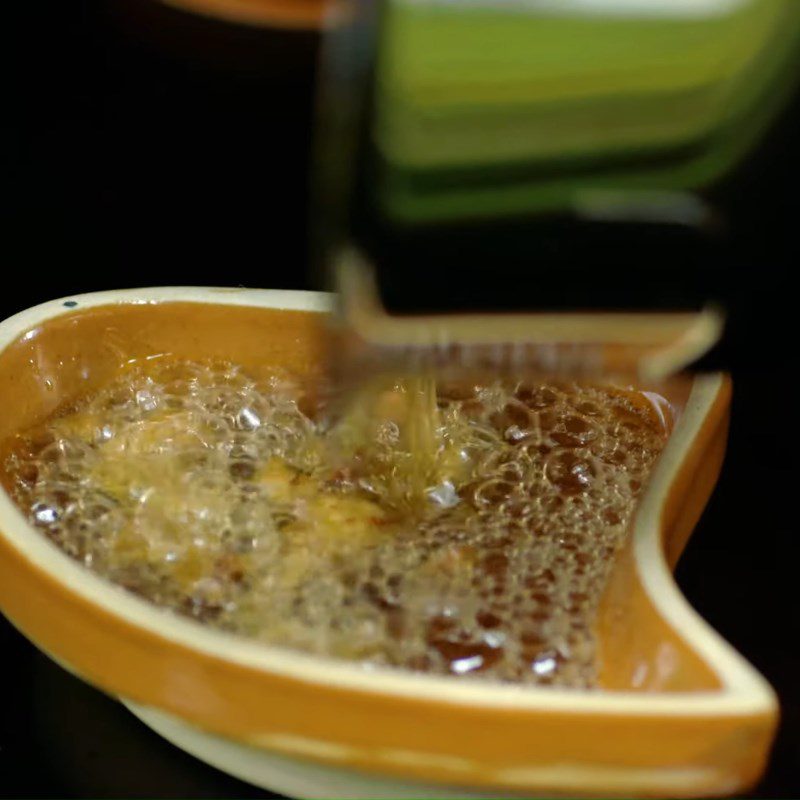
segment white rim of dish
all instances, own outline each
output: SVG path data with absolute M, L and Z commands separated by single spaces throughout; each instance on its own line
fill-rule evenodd
M 722 375 L 697 376 L 682 414 L 659 461 L 641 503 L 632 533 L 636 560 L 643 586 L 660 615 L 712 669 L 721 682 L 720 690 L 654 693 L 608 690 L 590 691 L 458 681 L 446 676 L 428 676 L 382 667 L 376 668 L 295 652 L 211 629 L 130 594 L 78 564 L 31 525 L 5 492 L 0 490 L 0 533 L 17 551 L 53 579 L 92 604 L 99 605 L 128 623 L 146 629 L 159 637 L 225 661 L 297 680 L 368 694 L 401 696 L 438 702 L 524 711 L 552 711 L 584 714 L 684 716 L 733 715 L 768 713 L 778 705 L 770 685 L 697 614 L 678 590 L 661 549 L 659 521 L 668 490 L 720 390 Z M 42 323 L 86 308 L 122 304 L 140 305 L 185 302 L 322 312 L 331 310 L 331 295 L 320 292 L 192 287 L 165 287 L 99 292 L 57 299 L 31 308 L 0 322 L 0 351 Z

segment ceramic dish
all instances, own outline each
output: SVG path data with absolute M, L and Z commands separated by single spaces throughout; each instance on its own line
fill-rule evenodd
M 317 29 L 323 26 L 327 7 L 325 0 L 162 0 L 168 5 L 206 16 L 219 18 L 233 23 L 280 29 Z
M 631 536 L 606 592 L 598 626 L 602 655 L 601 691 L 574 691 L 483 683 L 375 669 L 273 648 L 213 630 L 160 609 L 101 579 L 65 555 L 29 524 L 4 491 L 0 495 L 0 604 L 4 613 L 36 645 L 85 680 L 118 697 L 164 736 L 214 765 L 253 782 L 297 797 L 381 797 L 546 794 L 692 797 L 733 793 L 754 784 L 764 766 L 776 723 L 777 703 L 766 682 L 692 611 L 674 584 L 670 573 L 713 487 L 725 452 L 730 383 L 723 375 L 706 375 L 669 398 L 679 413 L 677 423 L 640 505 Z M 287 364 L 306 373 L 319 369 L 329 297 L 321 294 L 271 291 L 170 288 L 93 294 L 46 303 L 0 323 L 0 442 L 113 376 L 124 361 L 168 352 L 186 358 L 229 358 L 256 372 L 267 364 Z

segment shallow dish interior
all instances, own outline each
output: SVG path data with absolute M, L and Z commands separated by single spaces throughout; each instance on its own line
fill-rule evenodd
M 234 306 L 190 303 L 167 303 L 155 305 L 102 306 L 73 312 L 48 323 L 7 349 L 0 360 L 0 392 L 6 400 L 5 413 L 0 421 L 0 443 L 39 422 L 58 409 L 68 407 L 117 376 L 127 364 L 167 354 L 191 360 L 207 358 L 232 360 L 257 375 L 279 365 L 313 381 L 322 366 L 326 330 L 322 313 L 281 309 L 242 308 Z M 602 684 L 605 688 L 666 691 L 685 688 L 719 688 L 719 679 L 680 639 L 643 609 L 639 615 L 619 614 L 615 602 L 604 605 L 604 617 L 613 617 L 615 623 L 599 626 L 610 641 L 604 649 Z M 687 398 L 683 385 L 676 385 L 668 398 L 679 416 Z M 672 653 L 669 671 L 653 669 L 667 645 Z M 633 629 L 657 628 L 645 647 L 640 636 L 633 636 Z M 621 592 L 629 599 L 636 587 L 627 585 Z
M 206 728 L 280 751 L 386 771 L 474 783 L 598 791 L 631 769 L 712 759 L 714 771 L 671 785 L 675 793 L 715 793 L 737 759 L 735 784 L 751 782 L 763 763 L 774 719 L 774 699 L 763 681 L 692 613 L 668 577 L 715 482 L 724 452 L 729 386 L 724 377 L 712 376 L 676 385 L 666 392 L 677 414 L 677 424 L 638 513 L 633 532 L 612 577 L 602 605 L 598 629 L 602 658 L 601 693 L 472 684 L 467 682 L 377 670 L 365 674 L 357 666 L 294 654 L 231 638 L 159 610 L 111 586 L 68 559 L 24 521 L 5 493 L 0 497 L 1 561 L 10 577 L 0 598 L 5 612 L 40 645 L 102 687 L 174 713 Z M 325 296 L 297 293 L 173 289 L 89 296 L 46 305 L 3 323 L 0 358 L 0 393 L 5 411 L 0 418 L 0 444 L 111 380 L 127 362 L 166 354 L 188 359 L 227 359 L 255 373 L 280 365 L 312 380 L 320 373 L 325 345 Z M 152 634 L 196 665 L 194 696 L 185 687 L 146 686 L 112 657 L 99 663 L 97 626 L 142 650 Z M 249 711 L 228 684 L 223 690 L 214 681 L 231 679 L 235 669 L 247 668 L 251 690 L 278 691 L 282 680 L 316 695 L 321 704 L 319 720 L 291 723 L 292 697 L 285 698 L 287 719 L 282 722 L 280 701 L 264 709 L 264 723 L 254 705 Z M 86 620 L 85 642 L 74 643 L 36 614 L 21 595 L 38 584 L 25 571 L 74 608 L 76 619 Z M 399 701 L 412 721 L 439 710 L 456 732 L 465 712 L 493 723 L 471 742 L 437 743 L 437 721 L 429 735 L 397 711 Z M 724 756 L 704 751 L 703 721 L 717 725 L 716 735 L 730 737 L 720 718 L 729 725 L 750 719 L 749 739 Z M 579 753 L 600 754 L 604 771 L 568 778 L 552 766 Z M 617 744 L 599 743 L 604 719 L 630 722 Z M 393 729 L 377 726 L 367 738 L 356 729 L 391 708 L 396 712 Z M 634 792 L 665 778 L 637 773 L 616 784 Z M 551 771 L 519 773 L 499 768 L 522 759 L 527 764 L 544 759 Z M 641 734 L 648 720 L 688 720 L 688 727 Z M 352 721 L 325 724 L 328 701 L 334 715 L 339 700 L 345 702 Z M 539 737 L 553 736 L 553 723 L 562 739 L 535 756 Z M 492 729 L 506 731 L 507 744 L 492 742 Z M 351 749 L 313 746 L 348 739 Z M 263 725 L 283 726 L 284 734 L 261 730 Z M 374 742 L 369 753 L 358 750 L 358 742 Z M 397 762 L 397 750 L 406 751 L 405 764 Z M 664 752 L 652 751 L 659 740 Z

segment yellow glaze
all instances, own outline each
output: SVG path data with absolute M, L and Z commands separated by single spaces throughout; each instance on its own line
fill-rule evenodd
M 0 492 L 0 608 L 37 645 L 95 685 L 138 704 L 158 708 L 202 729 L 279 753 L 409 779 L 507 791 L 601 795 L 692 797 L 741 792 L 757 780 L 767 757 L 778 713 L 773 693 L 760 676 L 696 616 L 674 586 L 670 573 L 713 487 L 724 452 L 731 383 L 724 376 L 704 376 L 669 397 L 678 412 L 677 423 L 638 512 L 634 531 L 606 594 L 598 630 L 603 658 L 602 691 L 587 692 L 495 685 L 375 669 L 288 652 L 214 631 L 155 607 L 111 585 L 69 559 L 28 524 L 4 492 Z M 326 296 L 308 293 L 170 288 L 106 293 L 75 298 L 74 309 L 56 300 L 0 323 L 0 446 L 17 433 L 96 388 L 130 362 L 171 354 L 185 358 L 229 358 L 258 373 L 287 367 L 314 380 L 324 348 Z M 357 535 L 377 509 L 366 503 L 321 509 L 309 503 L 309 514 L 331 519 L 331 535 Z M 277 493 L 304 492 L 280 467 L 271 465 L 260 475 Z

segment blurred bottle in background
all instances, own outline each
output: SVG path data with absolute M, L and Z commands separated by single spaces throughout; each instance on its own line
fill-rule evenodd
M 792 0 L 508 0 L 389 0 L 376 4 L 354 0 L 340 4 L 339 29 L 329 37 L 324 61 L 322 117 L 339 119 L 338 140 L 322 125 L 325 208 L 340 208 L 321 233 L 320 264 L 329 272 L 343 249 L 355 245 L 376 268 L 383 299 L 390 310 L 695 309 L 712 300 L 724 303 L 735 318 L 753 296 L 751 287 L 785 251 L 754 234 L 752 221 L 782 214 L 784 198 L 749 188 L 777 168 L 768 151 L 792 123 L 785 110 L 795 88 L 800 35 L 800 5 Z

